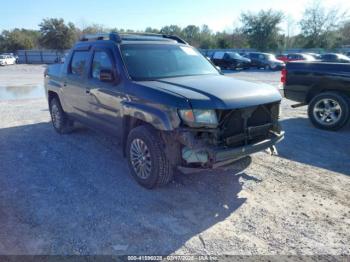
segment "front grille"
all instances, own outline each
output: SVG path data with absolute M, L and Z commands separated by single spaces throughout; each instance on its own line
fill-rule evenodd
M 217 144 L 233 147 L 234 146 L 241 146 L 263 140 L 267 138 L 270 132 L 277 124 L 279 112 L 279 103 L 272 103 L 268 104 L 241 109 L 229 110 L 218 110 L 219 128 L 220 130 L 217 139 Z

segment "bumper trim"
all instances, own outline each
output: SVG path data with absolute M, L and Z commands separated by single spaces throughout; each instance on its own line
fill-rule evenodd
M 244 146 L 236 148 L 222 149 L 214 149 L 212 150 L 213 162 L 212 166 L 213 168 L 226 164 L 223 162 L 228 162 L 232 161 L 237 160 L 243 157 L 266 149 L 274 145 L 284 139 L 284 131 L 282 131 L 278 134 L 273 134 L 273 137 L 270 138 L 253 144 Z

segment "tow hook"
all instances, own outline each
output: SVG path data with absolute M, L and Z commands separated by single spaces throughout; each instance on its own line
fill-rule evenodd
M 276 147 L 277 146 L 274 145 L 270 146 L 267 150 L 267 151 L 271 156 L 276 155 L 274 156 L 278 156 L 278 152 Z

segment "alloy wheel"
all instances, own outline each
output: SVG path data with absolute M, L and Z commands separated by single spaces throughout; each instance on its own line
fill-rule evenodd
M 130 160 L 133 168 L 137 176 L 142 179 L 147 179 L 151 174 L 152 163 L 151 158 L 150 150 L 149 149 L 143 140 L 136 138 L 131 142 L 130 149 Z
M 51 107 L 51 113 L 53 125 L 55 126 L 55 128 L 59 129 L 61 124 L 61 120 L 62 118 L 61 113 L 57 105 L 55 104 L 54 103 Z
M 328 98 L 326 98 L 317 102 L 314 107 L 313 112 L 314 117 L 316 121 L 323 125 L 331 125 L 339 121 L 342 115 L 342 110 L 339 104 L 336 100 Z

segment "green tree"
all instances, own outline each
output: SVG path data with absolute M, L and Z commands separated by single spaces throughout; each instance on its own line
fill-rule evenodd
M 234 48 L 248 48 L 249 46 L 248 40 L 245 34 L 243 33 L 241 28 L 238 28 L 234 29 L 232 34 L 231 37 L 231 47 Z
M 181 28 L 179 26 L 175 25 L 168 25 L 170 26 L 165 26 L 161 28 L 160 33 L 170 35 L 174 35 L 181 36 L 182 32 Z
M 0 38 L 0 50 L 3 51 L 9 51 L 14 52 L 18 50 L 25 49 L 30 49 L 37 48 L 38 46 L 38 41 L 40 33 L 38 31 L 32 30 L 20 29 L 16 28 L 16 29 L 10 31 L 4 30 L 1 35 Z
M 200 43 L 199 39 L 200 35 L 200 28 L 197 26 L 193 25 L 189 25 L 182 29 L 181 35 L 184 39 L 192 45 L 196 47 L 199 47 Z
M 344 22 L 340 28 L 338 32 L 338 34 L 340 37 L 340 45 L 350 45 L 350 20 L 349 20 L 345 22 Z
M 278 26 L 282 21 L 283 17 L 283 13 L 276 11 L 270 10 L 265 11 L 263 10 L 256 14 L 250 13 L 241 13 L 242 31 L 247 38 L 250 46 L 259 50 L 263 51 L 270 50 L 278 48 L 278 41 L 280 29 Z
M 71 48 L 73 44 L 76 40 L 76 29 L 73 23 L 69 23 L 66 25 L 63 19 L 49 18 L 51 19 L 45 19 L 39 24 L 41 36 L 40 39 L 40 43 L 43 47 L 51 49 L 62 50 Z
M 215 47 L 220 48 L 231 48 L 231 44 L 232 44 L 230 35 L 224 32 L 217 32 L 215 35 L 216 44 Z
M 312 3 L 309 7 L 305 9 L 304 13 L 303 18 L 300 22 L 301 32 L 305 40 L 305 48 L 311 48 L 315 47 L 328 48 L 334 46 L 336 38 L 335 32 L 339 27 L 341 22 L 345 16 L 346 13 L 341 13 L 338 9 L 334 8 L 326 10 L 323 6 L 317 1 Z
M 92 24 L 88 26 L 81 30 L 81 33 L 84 34 L 91 34 L 102 33 L 106 33 L 110 32 L 110 29 L 107 28 L 100 24 Z
M 157 28 L 148 27 L 145 29 L 145 33 L 160 33 L 160 30 L 156 29 Z
M 215 47 L 215 42 L 214 37 L 212 33 L 212 32 L 208 26 L 209 25 L 202 25 L 201 30 L 200 28 L 199 43 L 199 47 L 203 49 L 209 49 Z

